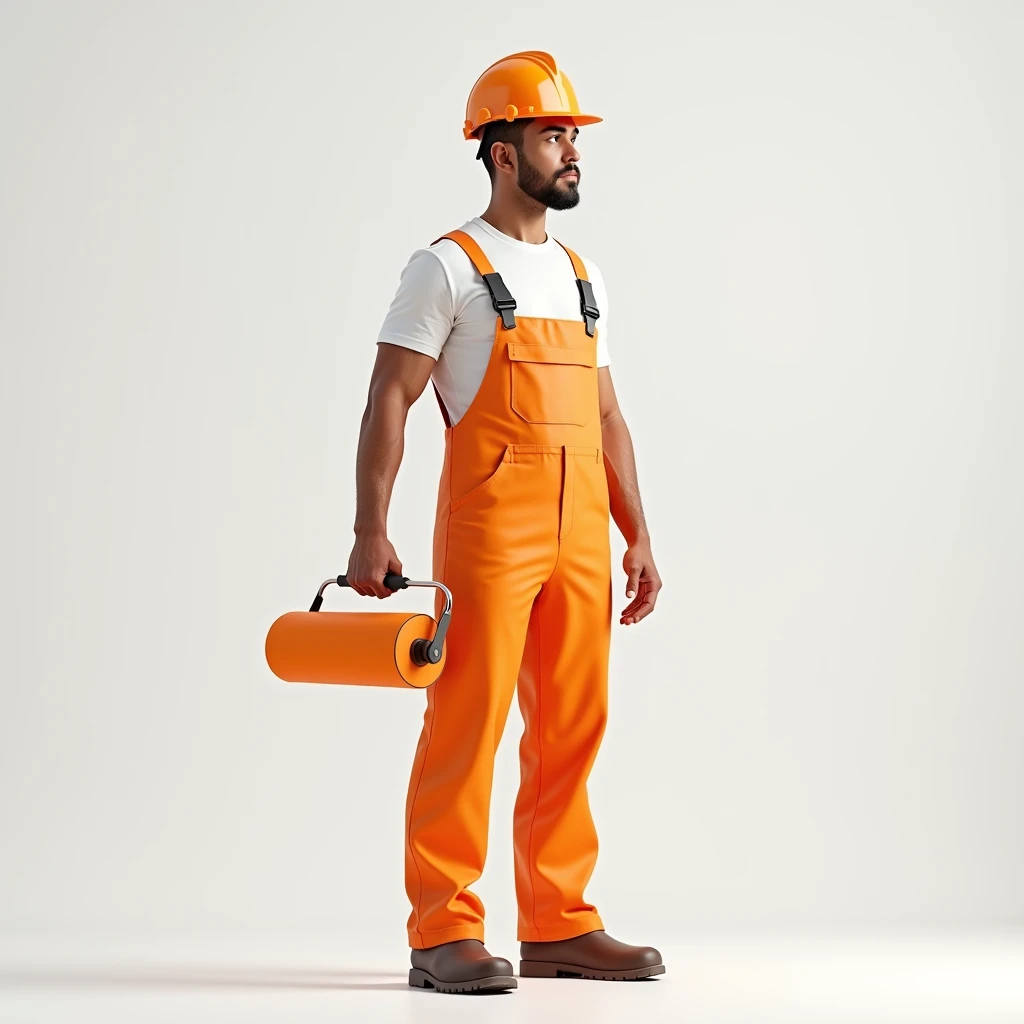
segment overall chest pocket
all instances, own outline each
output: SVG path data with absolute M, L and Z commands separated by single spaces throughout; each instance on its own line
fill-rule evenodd
M 509 342 L 508 348 L 511 370 L 511 406 L 516 413 L 528 422 L 541 423 L 587 425 L 599 411 L 595 346 L 565 346 L 531 342 L 525 343 Z

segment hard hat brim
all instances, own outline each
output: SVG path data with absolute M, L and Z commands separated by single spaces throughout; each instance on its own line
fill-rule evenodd
M 590 124 L 601 122 L 604 118 L 594 115 L 586 115 L 565 111 L 542 111 L 529 114 L 518 115 L 514 120 L 563 117 L 570 119 L 579 127 Z M 475 126 L 471 129 L 464 129 L 464 140 L 474 140 L 479 141 L 482 129 L 489 123 L 506 120 L 504 115 L 493 117 Z

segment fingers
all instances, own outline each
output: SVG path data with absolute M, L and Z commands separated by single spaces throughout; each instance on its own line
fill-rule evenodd
M 649 589 L 645 582 L 639 583 L 639 591 L 636 597 L 624 608 L 620 614 L 620 621 L 624 624 L 630 624 L 647 597 Z
M 620 624 L 629 625 L 640 621 L 653 611 L 662 585 L 660 579 L 641 578 L 639 582 L 639 591 L 636 597 L 620 614 Z
M 400 560 L 395 556 L 389 560 L 386 571 L 381 573 L 379 588 L 376 592 L 377 599 L 385 599 L 395 593 L 383 584 L 383 577 L 388 574 L 393 573 L 399 575 L 403 575 L 402 566 Z
M 391 596 L 394 592 L 384 584 L 384 579 L 387 574 L 394 572 L 401 573 L 401 567 L 396 558 L 391 558 L 384 567 L 378 570 L 371 580 L 367 581 L 370 586 L 371 594 L 381 600 L 385 599 Z
M 620 619 L 620 623 L 626 625 L 635 624 L 647 616 L 650 612 L 654 610 L 656 599 L 652 592 L 647 594 L 641 602 L 631 614 L 627 615 L 623 612 L 623 618 Z
M 620 614 L 622 616 L 629 616 L 633 614 L 642 603 L 647 591 L 646 585 L 642 585 L 640 594 L 624 608 Z
M 395 593 L 384 584 L 384 579 L 387 574 L 392 572 L 402 575 L 401 563 L 397 559 L 393 559 L 384 567 L 369 570 L 356 568 L 345 573 L 348 585 L 361 596 L 385 599 Z
M 356 577 L 356 575 L 352 568 L 351 561 L 346 569 L 345 576 L 348 586 L 358 594 L 364 597 L 364 586 Z
M 389 596 L 392 592 L 384 585 L 383 580 L 384 573 L 383 571 L 378 574 L 363 578 L 360 582 L 359 593 L 363 596 L 369 597 L 374 596 L 380 599 Z
M 356 577 L 346 574 L 350 587 L 362 596 L 366 597 L 375 596 L 380 596 L 379 591 L 384 589 L 382 580 L 383 578 L 383 571 L 378 575 L 373 574 L 363 575 Z

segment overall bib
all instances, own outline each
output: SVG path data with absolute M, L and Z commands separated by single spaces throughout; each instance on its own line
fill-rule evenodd
M 460 939 L 484 939 L 484 906 L 468 887 L 481 876 L 486 856 L 494 758 L 516 686 L 525 727 L 519 750 L 521 779 L 514 810 L 515 879 L 519 941 L 562 940 L 604 927 L 596 908 L 583 899 L 599 850 L 585 786 L 605 730 L 612 604 L 608 488 L 602 446 L 593 291 L 582 261 L 563 245 L 574 267 L 581 299 L 580 320 L 514 316 L 515 303 L 477 243 L 465 232 L 444 235 L 462 247 L 488 285 L 498 317 L 490 357 L 480 388 L 463 417 L 453 427 L 438 393 L 446 430 L 433 540 L 433 577 L 450 588 L 454 599 L 445 672 L 426 692 L 427 705 L 412 768 L 406 804 L 405 884 L 412 907 L 407 926 L 410 947 L 420 949 Z M 440 615 L 444 595 L 438 594 L 435 617 Z

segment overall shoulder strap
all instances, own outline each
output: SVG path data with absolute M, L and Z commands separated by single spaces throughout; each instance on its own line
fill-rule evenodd
M 593 336 L 595 331 L 595 322 L 600 313 L 597 307 L 592 284 L 589 280 L 583 260 L 567 246 L 556 239 L 559 245 L 564 249 L 571 259 L 577 279 L 577 284 L 581 299 L 581 310 L 586 326 L 586 331 L 589 336 Z
M 448 238 L 460 246 L 466 253 L 480 274 L 490 293 L 493 307 L 501 318 L 504 329 L 516 328 L 514 310 L 517 304 L 498 273 L 493 268 L 480 246 L 468 233 L 461 230 L 454 230 L 441 236 L 430 244 L 435 244 L 443 238 Z

